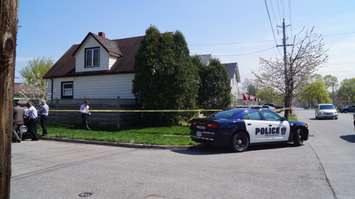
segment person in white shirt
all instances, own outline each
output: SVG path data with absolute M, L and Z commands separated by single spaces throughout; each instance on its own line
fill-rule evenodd
M 26 105 L 27 107 L 26 114 L 25 114 L 28 118 L 28 131 L 32 136 L 32 141 L 36 141 L 38 140 L 37 133 L 37 126 L 36 128 L 37 119 L 38 115 L 37 110 L 32 104 L 29 100 Z
M 90 130 L 90 128 L 88 122 L 88 116 L 91 115 L 91 114 L 89 110 L 90 107 L 89 106 L 88 101 L 85 100 L 83 104 L 80 106 L 80 110 L 82 118 L 82 122 L 81 124 L 83 129 Z
M 40 107 L 38 111 L 38 114 L 40 118 L 40 122 L 42 130 L 42 135 L 45 136 L 48 134 L 47 129 L 47 123 L 49 111 L 49 106 L 47 105 L 45 100 L 42 100 L 41 103 Z

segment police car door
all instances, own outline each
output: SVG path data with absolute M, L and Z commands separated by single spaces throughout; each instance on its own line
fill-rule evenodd
M 249 134 L 250 139 L 250 143 L 256 143 L 267 142 L 268 137 L 266 137 L 262 134 L 261 133 L 261 129 L 266 126 L 268 125 L 267 121 L 263 120 L 261 114 L 256 110 L 250 110 L 244 114 L 244 118 L 246 129 Z
M 261 113 L 263 117 L 264 120 L 267 121 L 268 125 L 268 128 L 264 130 L 264 135 L 270 138 L 272 142 L 273 141 L 287 141 L 289 137 L 290 131 L 290 126 L 288 121 L 286 120 L 282 120 L 282 117 L 276 113 L 273 112 L 269 110 L 262 110 Z

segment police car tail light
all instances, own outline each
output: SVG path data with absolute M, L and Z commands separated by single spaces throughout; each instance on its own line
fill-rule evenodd
M 209 122 L 206 126 L 207 128 L 214 129 L 219 128 L 219 124 L 216 122 Z

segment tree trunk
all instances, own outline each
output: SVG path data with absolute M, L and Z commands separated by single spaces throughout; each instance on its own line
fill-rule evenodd
M 11 152 L 12 130 L 13 125 L 12 121 L 13 117 L 13 93 L 15 57 L 17 26 L 17 0 L 0 0 L 0 94 L 1 92 L 0 101 L 0 199 L 6 199 L 10 198 L 10 189 L 11 167 Z

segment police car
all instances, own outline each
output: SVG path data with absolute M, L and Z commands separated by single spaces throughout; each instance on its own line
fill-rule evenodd
M 303 122 L 294 122 L 288 121 L 283 117 L 269 109 L 257 108 L 237 108 L 233 109 L 215 113 L 208 118 L 198 119 L 191 120 L 191 136 L 192 140 L 202 143 L 210 143 L 221 146 L 227 146 L 236 152 L 246 151 L 249 145 L 263 143 L 291 142 L 296 146 L 303 145 L 303 142 L 308 139 L 308 135 L 309 133 L 307 124 Z

